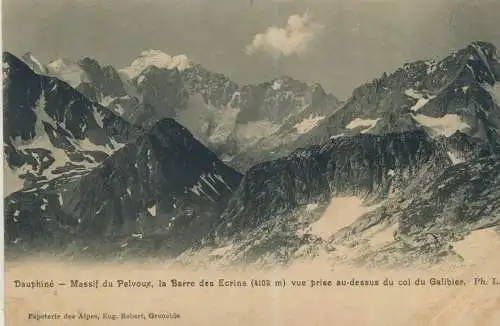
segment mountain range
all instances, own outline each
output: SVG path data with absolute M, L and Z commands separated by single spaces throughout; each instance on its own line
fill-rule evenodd
M 290 153 L 281 150 L 279 146 L 283 139 L 294 140 L 307 132 L 330 113 L 338 108 L 340 104 L 338 99 L 326 91 L 318 84 L 309 85 L 286 76 L 256 85 L 238 85 L 222 74 L 212 72 L 182 56 L 172 57 L 158 50 L 143 51 L 128 67 L 116 70 L 113 66 L 101 66 L 95 59 L 87 58 L 75 62 L 65 59 L 57 59 L 44 66 L 30 53 L 23 56 L 25 62 L 37 72 L 55 77 L 65 81 L 91 100 L 104 106 L 131 123 L 148 129 L 162 118 L 173 118 L 187 128 L 201 142 L 215 152 L 226 162 L 244 172 L 254 161 L 259 162 L 270 152 L 276 152 L 277 156 Z M 238 156 L 260 141 L 266 142 L 266 149 L 262 151 L 255 151 L 250 160 L 237 160 Z
M 114 258 L 137 257 L 167 257 L 183 263 L 252 264 L 271 266 L 306 259 L 328 259 L 331 264 L 340 263 L 387 266 L 464 260 L 453 246 L 479 228 L 498 228 L 500 213 L 500 167 L 500 64 L 496 48 L 488 42 L 474 42 L 442 59 L 414 61 L 357 88 L 343 104 L 318 84 L 309 85 L 286 76 L 256 85 L 238 85 L 222 74 L 211 72 L 181 56 L 172 57 L 155 50 L 145 51 L 128 67 L 117 69 L 88 58 L 75 62 L 61 58 L 44 65 L 29 52 L 20 59 L 5 51 L 3 56 L 4 88 L 4 169 L 6 177 L 5 219 L 7 252 L 15 254 L 44 249 L 65 255 Z

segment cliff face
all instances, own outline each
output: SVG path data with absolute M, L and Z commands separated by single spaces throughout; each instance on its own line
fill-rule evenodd
M 428 138 L 424 132 L 417 131 L 398 134 L 387 134 L 383 136 L 363 135 L 333 139 L 326 143 L 297 151 L 285 158 L 257 165 L 248 171 L 223 214 L 222 222 L 217 229 L 218 234 L 232 234 L 258 225 L 279 214 L 288 212 L 298 207 L 317 201 L 327 201 L 334 196 L 358 196 L 364 198 L 381 199 L 387 197 L 392 192 L 402 189 L 425 165 L 432 164 L 438 167 L 445 167 L 452 164 L 445 152 Z

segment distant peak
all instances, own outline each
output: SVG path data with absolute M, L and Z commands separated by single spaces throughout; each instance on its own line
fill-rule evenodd
M 38 74 L 45 74 L 49 71 L 47 71 L 47 67 L 38 60 L 32 53 L 32 52 L 29 51 L 23 55 L 22 59 L 32 70 Z
M 70 60 L 65 58 L 59 58 L 51 61 L 47 66 L 55 70 L 59 70 L 65 67 L 67 67 L 75 64 Z
M 278 77 L 271 80 L 266 84 L 270 84 L 273 89 L 277 90 L 283 87 L 287 86 L 291 86 L 296 83 L 303 83 L 291 77 L 286 75 L 284 75 L 279 77 Z
M 33 56 L 33 53 L 30 51 L 26 52 L 23 56 L 24 57 L 29 57 Z
M 84 57 L 83 59 L 79 60 L 79 63 L 83 65 L 99 65 L 98 61 L 96 59 L 89 57 Z
M 493 44 L 489 42 L 479 41 L 473 41 L 475 42 L 471 42 L 468 48 L 472 48 L 476 51 L 481 52 L 488 58 L 495 58 L 497 54 L 497 48 Z
M 484 41 L 473 41 L 469 44 L 473 46 L 478 46 L 480 47 L 496 49 L 495 45 L 493 43 Z
M 142 51 L 139 56 L 133 61 L 131 65 L 120 70 L 127 75 L 131 79 L 135 78 L 143 71 L 147 68 L 153 66 L 158 68 L 162 68 L 183 70 L 187 68 L 192 67 L 193 64 L 189 60 L 187 56 L 183 54 L 172 56 L 164 52 L 159 50 L 152 49 L 150 50 Z

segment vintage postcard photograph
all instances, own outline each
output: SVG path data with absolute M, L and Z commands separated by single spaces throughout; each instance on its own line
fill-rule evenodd
M 500 326 L 500 49 L 500 0 L 2 0 L 3 216 L 5 326 L 39 325 L 320 326 Z

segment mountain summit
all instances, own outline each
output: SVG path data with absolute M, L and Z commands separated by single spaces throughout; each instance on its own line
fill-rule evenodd
M 132 79 L 137 77 L 142 72 L 147 68 L 152 67 L 171 69 L 175 68 L 179 70 L 183 70 L 193 65 L 188 59 L 186 55 L 181 55 L 171 56 L 159 50 L 148 50 L 142 52 L 131 64 L 131 65 L 120 70 L 120 71 L 126 75 L 128 79 Z

